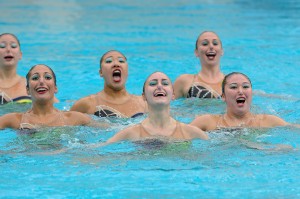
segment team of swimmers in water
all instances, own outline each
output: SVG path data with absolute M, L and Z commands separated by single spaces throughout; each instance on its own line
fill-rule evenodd
M 195 56 L 199 58 L 202 69 L 196 74 L 184 74 L 178 77 L 173 85 L 168 76 L 161 72 L 155 72 L 148 76 L 143 87 L 143 92 L 140 97 L 129 93 L 125 86 L 128 75 L 128 65 L 126 57 L 120 52 L 115 50 L 108 51 L 101 57 L 99 74 L 104 80 L 104 88 L 99 92 L 76 101 L 69 111 L 62 111 L 55 108 L 53 103 L 57 102 L 55 94 L 58 90 L 56 83 L 56 75 L 50 67 L 43 64 L 34 65 L 29 71 L 25 78 L 18 75 L 17 70 L 18 61 L 22 58 L 21 46 L 17 37 L 9 33 L 0 34 L 0 104 L 24 102 L 32 103 L 32 107 L 24 113 L 10 113 L 0 116 L 0 129 L 10 128 L 23 130 L 28 129 L 36 129 L 46 126 L 67 126 L 90 125 L 94 123 L 91 114 L 101 117 L 133 118 L 146 114 L 146 118 L 142 122 L 126 128 L 115 134 L 112 138 L 108 139 L 106 143 L 116 142 L 122 140 L 138 140 L 155 137 L 163 137 L 178 140 L 188 140 L 199 138 L 204 140 L 209 139 L 208 132 L 213 130 L 225 128 L 266 128 L 291 125 L 282 119 L 274 115 L 262 114 L 255 114 L 250 111 L 252 100 L 252 84 L 249 78 L 245 74 L 238 72 L 233 72 L 226 75 L 220 71 L 220 59 L 223 54 L 222 42 L 216 33 L 207 30 L 199 35 L 196 41 Z M 223 100 L 226 104 L 226 113 L 219 115 L 206 114 L 197 116 L 189 125 L 176 120 L 170 115 L 170 104 L 173 99 L 184 98 L 213 98 Z

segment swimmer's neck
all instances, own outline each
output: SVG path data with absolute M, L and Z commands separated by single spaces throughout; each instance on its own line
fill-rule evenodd
M 205 81 L 217 80 L 222 79 L 224 78 L 224 74 L 221 72 L 219 68 L 202 68 L 198 74 L 199 77 Z
M 35 103 L 29 112 L 31 112 L 36 115 L 44 115 L 51 114 L 58 111 L 58 109 L 56 109 L 53 105 L 53 103 L 45 104 L 39 104 Z
M 0 67 L 0 79 L 4 79 L 3 80 L 7 79 L 12 80 L 10 79 L 20 77 L 17 73 L 16 67 Z
M 117 99 L 128 98 L 130 95 L 126 90 L 124 86 L 122 89 L 118 90 L 113 89 L 107 86 L 105 86 L 103 90 L 103 91 L 100 92 L 101 96 L 107 99 Z
M 18 75 L 14 72 L 9 71 L 9 72 L 1 70 L 0 71 L 0 88 L 9 88 L 11 87 L 20 81 L 22 77 Z
M 244 122 L 245 120 L 249 120 L 248 119 L 253 117 L 253 115 L 250 111 L 243 113 L 238 113 L 240 114 L 229 112 L 228 111 L 223 115 L 226 120 L 226 118 L 232 121 L 240 121 Z
M 157 109 L 158 110 L 149 109 L 148 116 L 147 120 L 145 121 L 149 120 L 148 121 L 151 125 L 151 126 L 163 128 L 170 125 L 170 123 L 174 120 L 170 115 L 170 114 L 169 110 Z

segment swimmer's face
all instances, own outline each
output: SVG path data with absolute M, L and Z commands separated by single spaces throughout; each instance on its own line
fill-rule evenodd
M 174 94 L 172 84 L 168 76 L 167 77 L 164 73 L 158 72 L 156 72 L 151 75 L 148 78 L 145 83 L 145 86 L 143 96 L 145 100 L 146 100 L 148 104 L 170 104 L 170 101 L 175 98 Z
M 231 110 L 235 112 L 239 112 L 244 113 L 248 111 L 250 111 L 250 107 L 252 102 L 252 87 L 250 82 L 248 78 L 241 74 L 234 74 L 230 76 L 229 76 L 224 87 L 224 93 L 222 99 L 226 102 L 228 111 L 229 110 Z
M 55 77 L 51 70 L 46 66 L 44 65 L 38 65 L 33 68 L 29 74 L 28 79 L 28 85 L 27 90 L 29 95 L 31 95 L 33 101 L 41 100 L 44 101 L 52 100 L 54 99 L 54 95 L 58 90 L 55 84 Z
M 110 51 L 103 56 L 101 63 L 101 67 L 99 71 L 101 77 L 103 77 L 105 81 L 105 85 L 113 89 L 114 90 L 120 90 L 124 88 L 127 80 L 128 74 L 128 65 L 126 57 L 119 52 L 117 51 Z
M 20 49 L 20 46 L 16 38 L 13 36 L 9 34 L 5 34 L 0 37 L 0 66 L 14 66 L 16 67 L 18 62 L 22 57 L 22 53 Z
M 202 65 L 215 65 L 219 64 L 220 60 L 220 58 L 223 54 L 223 50 L 221 42 L 219 38 L 215 33 L 211 32 L 203 32 L 199 37 L 197 41 L 197 49 L 195 49 L 195 53 L 196 57 L 199 57 Z

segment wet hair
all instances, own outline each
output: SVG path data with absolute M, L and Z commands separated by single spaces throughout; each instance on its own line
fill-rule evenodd
M 29 79 L 31 75 L 31 72 L 35 67 L 43 65 L 41 66 L 43 66 L 47 67 L 51 72 L 52 73 L 55 85 L 56 87 L 56 76 L 53 70 L 48 66 L 44 64 L 38 64 L 31 67 L 31 68 L 26 75 L 26 87 L 28 90 L 29 86 Z
M 10 35 L 16 39 L 19 46 L 21 49 L 21 45 L 19 40 L 16 35 L 15 35 L 11 33 L 4 33 L 0 35 L 0 38 L 5 35 Z
M 246 75 L 240 72 L 232 72 L 228 74 L 224 77 L 224 78 L 222 82 L 222 95 L 226 94 L 225 93 L 225 85 L 227 84 L 227 80 L 230 76 L 235 75 L 239 75 L 237 74 L 242 75 L 248 79 L 250 83 L 250 84 L 252 88 L 252 84 L 250 78 Z
M 100 61 L 100 70 L 102 66 L 101 64 L 104 58 L 104 56 L 111 52 L 117 52 L 121 54 L 123 57 L 124 55 L 126 62 L 127 60 L 127 59 L 125 55 L 119 51 L 115 50 L 110 50 L 108 51 L 101 56 Z
M 165 74 L 170 81 L 171 85 L 172 85 L 171 79 L 164 73 L 160 71 L 156 71 L 152 73 L 146 78 L 146 79 L 143 85 L 143 95 L 145 93 L 145 89 L 146 83 L 150 76 L 151 76 L 156 73 L 160 73 Z
M 205 33 L 210 32 L 210 33 L 214 33 L 219 39 L 221 46 L 222 48 L 222 42 L 219 37 L 215 32 L 211 31 L 203 31 L 197 38 L 195 46 L 196 51 L 198 48 L 198 44 L 197 46 L 200 36 L 201 36 Z

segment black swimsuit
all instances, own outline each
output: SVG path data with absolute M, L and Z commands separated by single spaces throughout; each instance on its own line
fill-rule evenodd
M 32 101 L 30 96 L 20 96 L 13 99 L 9 98 L 9 96 L 3 92 L 0 92 L 0 105 L 6 104 L 10 102 L 25 103 L 31 103 Z
M 192 85 L 189 90 L 186 97 L 189 98 L 195 97 L 198 98 L 208 98 L 217 99 L 221 99 L 221 95 L 213 89 L 208 85 L 202 82 L 200 82 L 196 81 L 197 75 L 194 75 L 193 81 Z
M 95 115 L 99 117 L 111 117 L 124 118 L 128 118 L 127 116 L 112 108 L 108 106 L 104 105 L 98 105 L 100 106 L 96 106 L 97 110 L 94 114 Z M 140 113 L 142 112 L 138 113 L 137 113 L 130 117 L 132 118 L 139 117 L 137 116 L 141 116 L 145 113 Z

